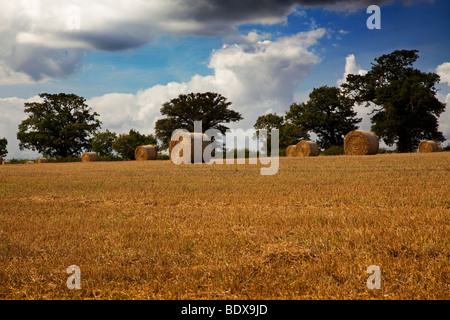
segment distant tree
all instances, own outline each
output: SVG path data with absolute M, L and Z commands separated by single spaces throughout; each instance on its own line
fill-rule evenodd
M 123 159 L 130 160 L 135 160 L 135 149 L 139 146 L 151 144 L 157 146 L 157 141 L 153 134 L 146 135 L 140 134 L 137 130 L 131 129 L 128 134 L 120 134 L 115 140 L 112 146 L 114 151 L 116 151 Z
M 235 122 L 243 119 L 240 113 L 229 109 L 229 107 L 232 103 L 228 102 L 226 98 L 219 94 L 210 92 L 204 93 L 191 93 L 186 95 L 182 94 L 168 102 L 164 103 L 159 112 L 166 117 L 157 121 L 155 125 L 156 136 L 161 142 L 161 149 L 167 149 L 173 132 L 178 129 L 185 129 L 191 132 L 194 132 L 194 121 L 202 121 L 202 131 L 204 132 L 210 129 L 218 129 L 223 135 L 228 128 L 223 123 Z
M 91 110 L 85 103 L 85 98 L 72 94 L 52 94 L 44 93 L 39 95 L 44 100 L 41 102 L 25 103 L 25 113 L 30 113 L 29 117 L 21 122 L 17 136 L 20 149 L 30 149 L 38 152 L 50 157 L 59 157 L 64 158 L 70 156 L 78 156 L 85 150 L 91 149 L 91 135 L 99 128 L 101 123 L 97 118 L 99 115 Z
M 345 135 L 349 132 L 357 128 L 356 124 L 362 120 L 356 117 L 356 113 L 353 109 L 353 100 L 345 96 L 338 88 L 334 87 L 323 86 L 318 88 L 314 88 L 309 96 L 310 100 L 305 103 L 297 104 L 295 103 L 291 105 L 289 110 L 286 115 L 287 119 L 297 126 L 301 126 L 317 135 L 319 139 L 317 142 L 321 148 L 326 149 L 332 146 L 342 146 L 344 141 Z
M 0 138 L 0 157 L 6 157 L 7 153 L 8 155 L 7 148 L 7 143 L 8 143 L 6 138 Z
M 284 117 L 271 113 L 269 113 L 259 117 L 253 127 L 259 132 L 259 130 L 263 129 L 267 130 L 267 141 L 264 142 L 267 143 L 267 150 L 270 151 L 271 141 L 271 129 L 279 129 L 279 149 L 286 149 L 290 145 L 297 144 L 300 140 L 305 139 L 309 139 L 309 136 L 306 130 L 302 127 L 287 121 Z
M 107 129 L 105 132 L 95 132 L 91 143 L 92 149 L 92 151 L 96 152 L 101 156 L 107 157 L 108 156 L 112 156 L 113 154 L 113 144 L 117 136 L 116 133 L 108 131 Z
M 347 82 L 341 85 L 347 93 L 352 95 L 355 102 L 369 106 L 371 102 L 376 106 L 371 119 L 373 132 L 383 139 L 386 144 L 390 146 L 396 144 L 398 152 L 410 152 L 416 149 L 420 140 L 428 140 L 445 141 L 443 135 L 438 129 L 438 118 L 445 109 L 445 104 L 440 102 L 436 97 L 437 92 L 435 85 L 441 80 L 436 73 L 425 73 L 412 67 L 413 63 L 419 58 L 417 50 L 398 50 L 389 54 L 381 56 L 375 59 L 376 63 L 372 64 L 372 68 L 366 75 L 347 75 Z

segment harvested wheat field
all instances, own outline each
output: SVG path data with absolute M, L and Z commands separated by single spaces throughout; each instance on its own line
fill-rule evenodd
M 72 163 L 31 166 L 12 165 L 0 167 L 0 299 L 367 299 L 450 299 L 450 152 L 422 154 L 387 154 L 370 156 L 344 156 L 301 158 L 281 158 L 278 175 L 260 176 L 260 165 L 175 165 L 168 161 L 149 161 Z M 80 266 L 81 273 L 81 290 L 68 290 L 66 283 L 69 276 L 65 270 L 72 265 Z M 367 289 L 367 267 L 378 265 L 381 271 L 381 289 Z

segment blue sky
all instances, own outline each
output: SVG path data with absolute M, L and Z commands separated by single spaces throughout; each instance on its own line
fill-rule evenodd
M 443 102 L 450 101 L 450 43 L 449 0 L 412 1 L 408 4 L 398 1 L 316 1 L 312 7 L 309 1 L 262 2 L 258 1 L 231 1 L 220 5 L 218 1 L 209 1 L 209 7 L 200 1 L 89 1 L 81 0 L 53 2 L 48 0 L 28 0 L 11 4 L 2 4 L 0 35 L 3 45 L 0 54 L 0 137 L 5 136 L 8 140 L 9 157 L 35 157 L 37 153 L 19 150 L 15 136 L 18 124 L 25 118 L 23 102 L 37 100 L 38 93 L 74 93 L 85 97 L 89 105 L 100 114 L 103 129 L 122 133 L 134 128 L 144 133 L 152 133 L 162 103 L 183 93 L 194 91 L 215 91 L 224 95 L 233 103 L 232 108 L 242 113 L 245 119 L 231 127 L 247 129 L 251 127 L 259 116 L 267 112 L 284 113 L 292 102 L 304 102 L 314 87 L 336 85 L 348 69 L 352 73 L 369 70 L 374 58 L 398 49 L 418 49 L 420 57 L 414 66 L 424 71 L 435 72 L 438 67 L 442 79 L 438 96 Z M 381 6 L 381 30 L 369 30 L 366 26 L 367 15 L 366 8 L 372 3 Z M 440 118 L 441 129 L 450 140 L 450 118 L 448 110 Z M 370 129 L 370 122 L 363 108 L 357 108 L 358 115 L 365 117 L 360 129 Z M 67 30 L 69 19 L 75 22 L 75 28 Z M 70 5 L 79 10 L 67 13 Z

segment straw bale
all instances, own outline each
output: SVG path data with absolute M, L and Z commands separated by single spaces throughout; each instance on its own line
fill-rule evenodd
M 294 156 L 299 157 L 305 157 L 318 156 L 320 152 L 320 150 L 316 142 L 303 140 L 296 145 L 295 149 Z
M 344 143 L 344 150 L 346 155 L 372 155 L 377 154 L 379 147 L 379 141 L 377 136 L 373 132 L 367 131 L 360 131 L 356 130 L 348 133 L 345 138 Z
M 89 162 L 98 161 L 98 153 L 96 152 L 84 152 L 81 158 L 82 163 L 83 162 Z
M 156 146 L 152 145 L 146 145 L 144 146 L 140 146 L 136 148 L 135 153 L 135 158 L 137 161 L 156 160 L 157 158 L 157 150 Z
M 422 153 L 438 152 L 439 150 L 439 145 L 434 141 L 421 141 L 418 147 L 419 152 Z
M 200 141 L 201 149 L 201 153 L 200 158 L 202 162 L 204 162 L 203 153 L 205 149 L 211 142 L 208 136 L 202 133 L 194 133 L 182 132 L 179 141 L 171 140 L 169 144 L 169 154 L 173 162 L 178 163 L 189 163 L 195 163 L 195 141 Z M 177 144 L 181 144 L 181 148 L 177 154 L 172 152 L 174 148 Z M 182 151 L 190 151 L 185 153 Z M 189 157 L 189 152 L 190 154 L 190 160 Z
M 296 145 L 289 145 L 286 149 L 286 156 L 289 157 L 294 157 L 295 155 L 295 151 Z

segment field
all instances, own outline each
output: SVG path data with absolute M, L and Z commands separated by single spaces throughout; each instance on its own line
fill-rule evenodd
M 175 165 L 168 161 L 74 163 L 0 166 L 0 299 L 450 299 L 450 152 L 429 154 L 389 154 L 370 156 L 341 156 L 306 158 L 281 158 L 278 175 L 260 176 L 260 165 Z M 68 290 L 66 283 L 69 275 L 66 270 L 72 264 L 81 268 L 81 289 Z M 370 290 L 367 286 L 369 265 L 379 265 L 381 273 L 381 289 Z

